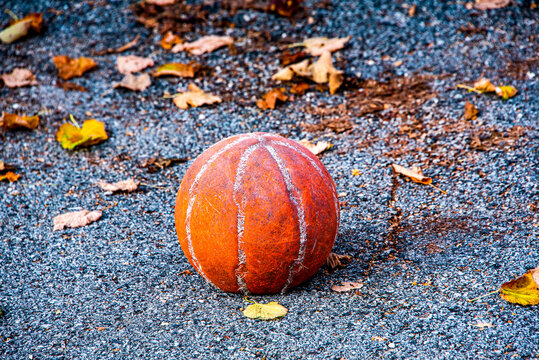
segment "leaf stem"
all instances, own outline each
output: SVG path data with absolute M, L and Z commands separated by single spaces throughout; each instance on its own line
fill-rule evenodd
M 13 21 L 18 21 L 19 19 L 17 15 L 10 10 L 9 9 L 5 9 L 5 13 L 6 13 L 11 17 L 15 20 Z
M 245 300 L 246 301 L 250 303 L 255 304 L 256 304 L 256 301 L 250 300 L 246 295 Z
M 429 184 L 427 185 L 429 185 L 441 192 L 445 195 L 447 195 L 447 191 L 443 190 L 436 186 L 431 183 Z
M 488 293 L 472 299 L 467 300 L 470 302 L 473 302 L 477 300 L 491 295 L 495 293 L 500 291 L 500 289 L 498 289 L 493 291 L 492 291 Z
M 75 120 L 72 114 L 69 114 L 70 119 L 75 126 L 80 129 L 80 127 L 76 121 Z
M 458 84 L 457 87 L 459 88 L 463 88 L 476 93 L 481 94 L 484 93 L 472 87 L 466 85 L 460 84 Z

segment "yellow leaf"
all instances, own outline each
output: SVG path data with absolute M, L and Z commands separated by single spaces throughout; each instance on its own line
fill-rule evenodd
M 504 99 L 502 100 L 507 100 L 512 97 L 516 95 L 518 91 L 515 87 L 511 86 L 499 86 L 501 87 L 496 87 L 495 90 L 496 94 L 502 97 Z
M 361 174 L 360 173 L 359 169 L 352 169 L 352 174 L 353 176 L 357 176 Z
M 524 275 L 503 284 L 500 289 L 500 296 L 507 301 L 522 305 L 535 305 L 539 304 L 539 283 L 536 282 L 539 280 L 539 267 L 524 274 Z
M 302 43 L 293 44 L 288 47 L 300 46 L 304 46 L 309 54 L 313 56 L 318 56 L 322 54 L 327 51 L 329 52 L 333 52 L 337 50 L 342 49 L 347 41 L 352 37 L 350 36 L 343 38 L 335 38 L 317 37 L 305 39 Z
M 97 66 L 97 64 L 94 60 L 90 58 L 82 57 L 75 59 L 69 57 L 64 55 L 54 56 L 53 60 L 54 66 L 59 70 L 59 75 L 62 79 L 67 80 L 73 78 L 82 76 L 86 72 Z
M 0 175 L 0 181 L 2 181 L 6 180 L 10 182 L 15 182 L 19 179 L 21 175 L 13 173 L 14 172 L 8 171 L 6 174 Z
M 482 78 L 474 83 L 474 89 L 475 89 L 480 92 L 484 93 L 489 92 L 494 92 L 496 91 L 496 87 L 492 84 L 490 80 L 485 78 Z
M 188 91 L 177 95 L 173 99 L 174 103 L 178 108 L 183 109 L 188 109 L 189 105 L 193 107 L 198 107 L 207 104 L 219 103 L 223 100 L 217 96 L 210 94 L 206 93 L 195 85 L 196 84 L 191 83 L 188 87 Z
M 193 78 L 197 69 L 200 66 L 196 63 L 191 64 L 173 63 L 169 63 L 159 66 L 157 69 L 152 75 L 155 77 L 166 76 L 175 76 L 182 77 Z
M 13 23 L 7 28 L 0 32 L 0 41 L 7 43 L 11 43 L 28 34 L 29 30 L 33 30 L 36 32 L 41 32 L 42 17 L 42 13 L 31 13 L 25 17 Z
M 39 121 L 39 115 L 29 116 L 22 116 L 15 114 L 6 113 L 2 112 L 2 116 L 0 118 L 0 128 L 9 129 L 26 128 L 31 130 L 35 129 L 38 125 Z
M 288 310 L 277 302 L 271 302 L 264 304 L 254 302 L 254 303 L 248 306 L 243 310 L 243 314 L 247 317 L 252 319 L 265 320 L 271 320 L 283 317 L 287 314 Z
M 77 147 L 93 145 L 109 139 L 105 131 L 105 124 L 94 119 L 86 120 L 81 128 L 70 123 L 63 123 L 57 132 L 56 137 L 61 144 L 63 148 L 70 149 L 74 149 Z
M 396 164 L 392 164 L 392 166 L 394 173 L 403 175 L 407 177 L 408 177 L 415 182 L 421 183 L 423 184 L 430 185 L 432 182 L 432 178 L 424 176 L 420 168 L 414 167 L 411 169 L 406 168 L 402 166 Z

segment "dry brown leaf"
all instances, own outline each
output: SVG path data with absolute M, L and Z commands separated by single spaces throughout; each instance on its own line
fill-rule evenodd
M 343 38 L 334 38 L 318 37 L 305 39 L 302 43 L 293 44 L 289 47 L 300 46 L 304 46 L 309 54 L 313 56 L 318 56 L 322 55 L 325 51 L 332 52 L 344 48 L 345 43 L 351 39 L 351 36 Z
M 82 76 L 86 72 L 92 69 L 98 65 L 93 59 L 84 57 L 76 58 L 71 58 L 67 56 L 63 55 L 53 57 L 53 62 L 55 66 L 59 71 L 59 75 L 62 79 L 67 80 L 73 78 Z
M 300 95 L 302 95 L 309 89 L 310 85 L 306 83 L 302 82 L 303 83 L 294 84 L 290 90 L 290 93 Z
M 275 74 L 272 77 L 273 80 L 288 81 L 293 79 L 295 75 L 302 76 L 310 78 L 313 75 L 309 69 L 310 63 L 310 59 L 306 59 L 298 63 L 287 66 L 281 69 Z
M 56 84 L 56 86 L 69 91 L 71 90 L 85 92 L 86 90 L 84 87 L 75 83 L 66 81 L 62 81 L 59 79 L 57 79 Z
M 263 110 L 271 109 L 274 110 L 278 99 L 284 103 L 289 97 L 284 94 L 285 88 L 276 88 L 271 90 L 267 93 L 263 95 L 263 99 L 259 99 L 257 102 L 257 106 Z
M 320 84 L 328 82 L 330 74 L 338 71 L 333 65 L 333 64 L 330 52 L 326 51 L 320 57 L 316 62 L 312 64 L 310 68 L 312 75 L 311 79 L 315 82 Z
M 32 130 L 38 126 L 39 122 L 39 115 L 29 116 L 24 116 L 2 112 L 2 116 L 0 118 L 0 128 L 7 129 L 11 129 L 24 128 Z
M 465 104 L 463 117 L 464 117 L 465 120 L 475 120 L 477 117 L 479 111 L 477 109 L 473 104 L 467 101 Z
M 496 90 L 496 86 L 492 84 L 490 80 L 486 78 L 481 78 L 481 79 L 475 82 L 473 88 L 483 93 L 488 92 L 495 92 Z
M 478 10 L 482 10 L 497 9 L 505 7 L 509 5 L 510 4 L 512 0 L 475 0 L 474 8 Z
M 330 270 L 333 270 L 339 267 L 345 267 L 347 263 L 352 261 L 352 257 L 349 255 L 341 255 L 331 252 L 328 257 L 325 264 Z
M 143 91 L 151 85 L 151 78 L 149 74 L 145 73 L 138 76 L 134 75 L 130 73 L 123 78 L 121 82 L 114 85 L 114 88 L 121 87 L 129 89 L 135 91 Z
M 192 62 L 188 64 L 176 63 L 170 63 L 159 66 L 152 74 L 154 77 L 167 76 L 176 76 L 180 77 L 193 78 L 195 74 L 200 68 L 200 63 Z
M 173 33 L 172 31 L 168 31 L 162 38 L 160 43 L 163 49 L 169 50 L 175 45 L 180 44 L 183 42 L 181 38 Z
M 36 85 L 37 83 L 34 76 L 30 70 L 22 68 L 15 68 L 10 74 L 6 74 L 0 75 L 5 85 L 10 88 L 21 87 L 29 85 Z
M 428 185 L 432 183 L 432 178 L 424 176 L 420 168 L 414 167 L 411 168 L 411 169 L 395 164 L 390 165 L 392 166 L 394 173 L 403 175 L 407 177 L 408 177 L 415 182 L 416 182 Z
M 189 52 L 194 55 L 201 55 L 208 52 L 212 52 L 217 49 L 221 47 L 233 44 L 234 41 L 232 37 L 228 36 L 221 36 L 210 35 L 201 38 L 193 42 L 189 43 L 183 43 L 175 45 L 171 50 L 174 54 L 185 50 Z
M 73 228 L 85 226 L 100 219 L 102 215 L 102 211 L 98 211 L 80 210 L 82 211 L 77 211 L 65 213 L 57 216 L 53 219 L 54 227 L 53 231 L 61 230 L 67 227 Z
M 197 86 L 191 82 L 188 87 L 188 91 L 186 92 L 175 95 L 173 99 L 174 103 L 178 108 L 183 109 L 188 109 L 189 105 L 193 107 L 198 107 L 207 104 L 219 103 L 223 100 L 217 96 L 210 94 L 206 93 Z
M 328 142 L 324 141 L 320 141 L 315 144 L 310 141 L 306 139 L 303 139 L 298 142 L 309 150 L 314 154 L 317 155 L 333 147 L 333 145 Z
M 106 191 L 115 192 L 121 191 L 130 192 L 134 191 L 138 189 L 139 182 L 134 180 L 135 179 L 129 179 L 121 181 L 114 183 L 108 183 L 104 181 L 100 181 L 96 184 L 101 188 Z
M 335 285 L 331 286 L 331 290 L 338 292 L 346 292 L 359 289 L 363 287 L 363 284 L 360 282 L 342 282 L 342 285 Z
M 149 4 L 161 6 L 165 6 L 174 4 L 176 0 L 145 0 L 145 2 Z
M 150 58 L 141 57 L 133 55 L 126 56 L 118 56 L 116 60 L 116 66 L 119 72 L 125 75 L 136 72 L 138 72 L 148 67 L 154 66 L 154 60 Z
M 137 44 L 139 39 L 140 39 L 140 35 L 138 33 L 135 38 L 127 43 L 117 48 L 111 48 L 100 51 L 95 52 L 94 55 L 98 55 L 99 56 L 116 53 L 120 53 L 125 51 L 131 48 Z

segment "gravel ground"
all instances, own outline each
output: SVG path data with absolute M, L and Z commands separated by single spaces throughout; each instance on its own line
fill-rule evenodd
M 1 73 L 25 66 L 37 74 L 38 85 L 19 89 L 0 88 L 0 109 L 8 112 L 45 113 L 35 131 L 11 131 L 0 134 L 0 160 L 16 165 L 22 177 L 17 183 L 0 183 L 0 356 L 4 359 L 98 358 L 307 359 L 539 359 L 539 316 L 537 308 L 511 305 L 494 294 L 473 304 L 465 300 L 486 293 L 539 264 L 538 236 L 539 90 L 537 53 L 538 11 L 522 0 L 504 9 L 487 11 L 467 10 L 464 2 L 418 1 L 416 15 L 409 18 L 405 1 L 361 1 L 306 2 L 306 11 L 293 21 L 254 10 L 240 10 L 229 18 L 216 6 L 208 6 L 208 21 L 194 24 L 183 36 L 189 41 L 206 34 L 227 34 L 236 38 L 236 51 L 225 49 L 196 57 L 162 51 L 158 32 L 136 23 L 130 1 L 7 1 L 1 5 L 19 15 L 43 11 L 46 27 L 43 33 L 9 46 L 0 45 Z M 312 280 L 284 295 L 256 296 L 257 301 L 278 301 L 290 310 L 286 318 L 265 323 L 244 318 L 239 310 L 247 305 L 242 296 L 217 291 L 194 272 L 181 251 L 175 232 L 173 215 L 175 194 L 190 161 L 150 173 L 141 164 L 152 158 L 194 158 L 210 145 L 230 135 L 251 131 L 275 132 L 292 139 L 329 140 L 335 147 L 320 156 L 336 183 L 341 196 L 341 224 L 334 251 L 354 258 L 345 268 L 333 271 L 321 269 Z M 258 110 L 255 100 L 276 85 L 270 78 L 278 70 L 284 45 L 312 36 L 343 36 L 352 35 L 348 46 L 336 54 L 336 67 L 345 70 L 347 82 L 336 96 L 314 88 L 271 111 Z M 153 57 L 157 63 L 196 60 L 212 69 L 194 80 L 201 88 L 224 97 L 222 104 L 179 111 L 162 93 L 187 88 L 188 79 L 154 79 L 154 84 L 142 93 L 110 88 L 121 76 L 115 69 L 116 54 L 94 56 L 95 51 L 122 46 L 140 33 L 140 43 L 125 53 Z M 90 117 L 105 121 L 110 140 L 80 151 L 65 151 L 55 140 L 56 131 L 70 113 L 80 120 Z M 72 81 L 86 88 L 86 92 L 67 91 L 56 86 L 57 74 L 50 58 L 60 54 L 95 57 L 100 67 Z M 365 79 L 395 82 L 400 106 L 373 113 L 366 112 L 357 104 L 367 98 Z M 105 209 L 101 220 L 86 227 L 52 232 L 52 218 L 60 213 L 81 209 Z M 478 95 L 455 88 L 458 83 L 470 84 L 481 76 L 517 87 L 520 94 L 506 102 L 492 95 Z M 449 192 L 445 196 L 433 188 L 394 177 L 389 164 L 420 165 L 437 186 Z M 94 185 L 97 180 L 118 181 L 132 176 L 144 183 L 136 193 L 109 195 Z M 315 125 L 324 120 L 346 119 L 350 127 L 339 134 L 323 126 L 314 132 L 301 123 Z M 341 281 L 363 281 L 364 287 L 355 293 L 334 293 L 329 287 Z M 477 120 L 461 120 L 465 101 L 473 102 L 481 112 Z M 419 80 L 429 96 L 400 86 L 403 77 Z M 219 25 L 222 19 L 235 23 L 235 28 Z M 483 329 L 473 325 L 491 323 Z M 409 102 L 408 95 L 421 101 Z

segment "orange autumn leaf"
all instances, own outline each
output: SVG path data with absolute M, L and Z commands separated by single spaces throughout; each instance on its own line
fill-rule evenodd
M 511 86 L 502 86 L 494 88 L 497 95 L 502 97 L 504 99 L 502 100 L 507 100 L 512 97 L 516 95 L 518 91 L 515 87 Z
M 170 63 L 159 66 L 156 70 L 152 75 L 155 77 L 166 76 L 176 76 L 180 77 L 193 78 L 196 72 L 200 66 L 199 64 L 193 62 L 188 64 L 176 63 Z
M 310 87 L 309 84 L 303 82 L 301 83 L 296 84 L 290 89 L 290 93 L 299 95 L 303 95 L 309 88 Z
M 463 117 L 464 117 L 465 120 L 474 120 L 476 119 L 479 112 L 477 108 L 471 103 L 467 101 L 465 104 Z
M 181 44 L 183 42 L 181 38 L 173 33 L 172 31 L 168 31 L 162 38 L 160 43 L 163 49 L 170 50 L 173 46 L 177 44 Z
M 2 112 L 2 116 L 0 118 L 0 128 L 7 129 L 11 129 L 24 128 L 32 130 L 38 126 L 39 120 L 39 115 L 29 116 L 24 116 Z
M 0 32 L 0 41 L 8 44 L 13 42 L 27 35 L 29 32 L 31 30 L 37 33 L 41 31 L 42 22 L 43 18 L 41 13 L 31 13 L 23 18 L 12 23 L 7 28 Z
M 263 110 L 270 109 L 275 109 L 276 104 L 278 99 L 279 100 L 283 102 L 287 100 L 288 98 L 284 93 L 285 88 L 276 88 L 271 90 L 263 96 L 263 99 L 259 99 L 257 102 L 257 106 Z
M 474 83 L 474 89 L 475 89 L 483 93 L 488 92 L 495 92 L 496 86 L 492 84 L 490 80 L 486 78 L 482 78 Z
M 411 168 L 411 169 L 395 164 L 390 165 L 392 166 L 394 173 L 398 174 L 403 175 L 409 178 L 413 181 L 419 183 L 429 185 L 432 183 L 432 178 L 424 176 L 420 168 L 414 167 Z
M 524 275 L 503 284 L 500 289 L 500 296 L 504 299 L 512 303 L 523 305 L 535 305 L 539 304 L 539 267 L 525 273 Z
M 59 75 L 62 79 L 67 80 L 73 78 L 82 76 L 86 72 L 92 69 L 98 65 L 93 59 L 84 57 L 76 58 L 71 58 L 67 56 L 63 55 L 57 55 L 53 59 L 54 66 L 59 70 Z
M 6 174 L 0 175 L 0 181 L 2 181 L 6 180 L 10 182 L 15 182 L 19 179 L 21 175 L 13 173 L 14 172 L 8 171 Z

